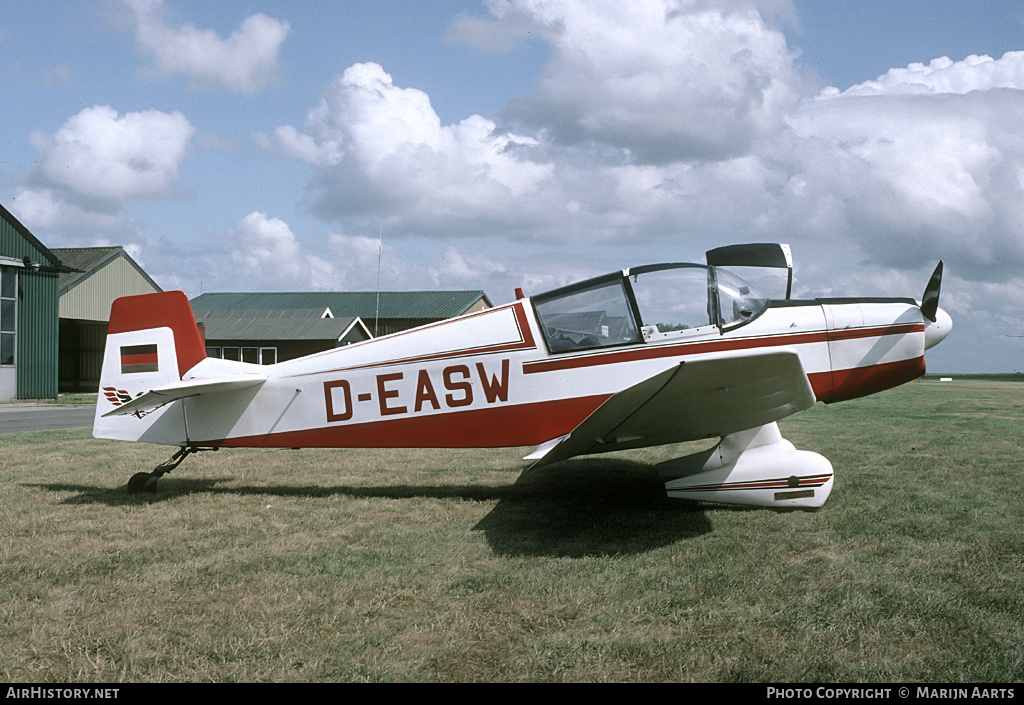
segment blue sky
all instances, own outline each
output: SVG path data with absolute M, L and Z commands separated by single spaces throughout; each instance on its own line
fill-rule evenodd
M 50 247 L 123 244 L 163 288 L 200 291 L 374 289 L 379 237 L 383 244 L 383 287 L 390 289 L 483 288 L 495 302 L 508 301 L 517 285 L 532 293 L 625 266 L 662 261 L 699 261 L 710 247 L 745 241 L 789 241 L 796 259 L 796 295 L 920 295 L 937 260 L 947 262 L 942 304 L 954 318 L 954 333 L 928 356 L 932 371 L 1024 371 L 1024 333 L 1024 11 L 1019 2 L 712 0 L 505 0 L 293 2 L 271 1 L 102 0 L 59 3 L 0 0 L 0 118 L 0 201 Z
M 964 0 L 960 2 L 937 2 L 933 0 L 849 0 L 834 2 L 802 0 L 796 3 L 799 20 L 798 27 L 787 30 L 791 45 L 802 49 L 801 62 L 820 73 L 825 81 L 844 90 L 854 85 L 883 74 L 890 69 L 945 56 L 959 61 L 970 54 L 982 54 L 997 58 L 1009 51 L 1021 50 L 1024 33 L 1024 7 L 1018 2 L 1002 0 Z

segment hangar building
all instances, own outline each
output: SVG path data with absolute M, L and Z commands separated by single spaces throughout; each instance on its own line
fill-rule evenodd
M 205 338 L 207 356 L 260 364 L 270 364 L 369 339 L 371 335 L 359 317 L 334 317 L 329 309 L 303 308 L 289 309 L 285 308 L 255 309 L 193 309 Z
M 267 364 L 285 360 L 489 308 L 493 305 L 484 292 L 471 291 L 378 292 L 367 292 L 205 293 L 191 300 L 196 319 L 204 329 L 208 356 Z
M 163 291 L 121 246 L 106 247 L 56 248 L 52 250 L 70 271 L 61 272 L 59 286 L 59 355 L 58 370 L 59 392 L 97 392 L 111 306 L 116 297 L 152 293 Z
M 55 398 L 58 390 L 57 367 L 58 333 L 58 276 L 63 267 L 57 255 L 45 246 L 4 207 L 0 205 L 0 402 L 28 399 Z

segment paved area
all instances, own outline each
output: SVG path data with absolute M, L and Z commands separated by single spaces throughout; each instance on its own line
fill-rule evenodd
M 0 434 L 30 431 L 92 427 L 95 407 L 91 405 L 66 405 L 14 403 L 12 404 L 0 404 Z

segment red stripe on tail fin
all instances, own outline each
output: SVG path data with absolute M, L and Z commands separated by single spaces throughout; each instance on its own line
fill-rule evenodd
M 179 378 L 206 357 L 204 343 L 186 295 L 179 290 L 117 298 L 112 304 L 108 335 L 163 327 L 171 328 L 174 336 Z

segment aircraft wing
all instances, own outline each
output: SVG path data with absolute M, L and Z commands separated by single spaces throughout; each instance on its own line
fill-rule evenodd
M 268 377 L 260 374 L 242 373 L 221 377 L 189 379 L 157 387 L 102 415 L 102 417 L 129 414 L 158 407 L 175 400 L 202 394 L 230 391 L 249 387 L 264 383 Z
M 797 352 L 790 348 L 776 348 L 766 351 L 740 351 L 708 355 L 688 360 L 613 395 L 566 436 L 546 442 L 527 458 L 536 461 L 531 467 L 543 466 L 578 455 L 717 437 L 767 424 L 813 406 L 816 399 Z

